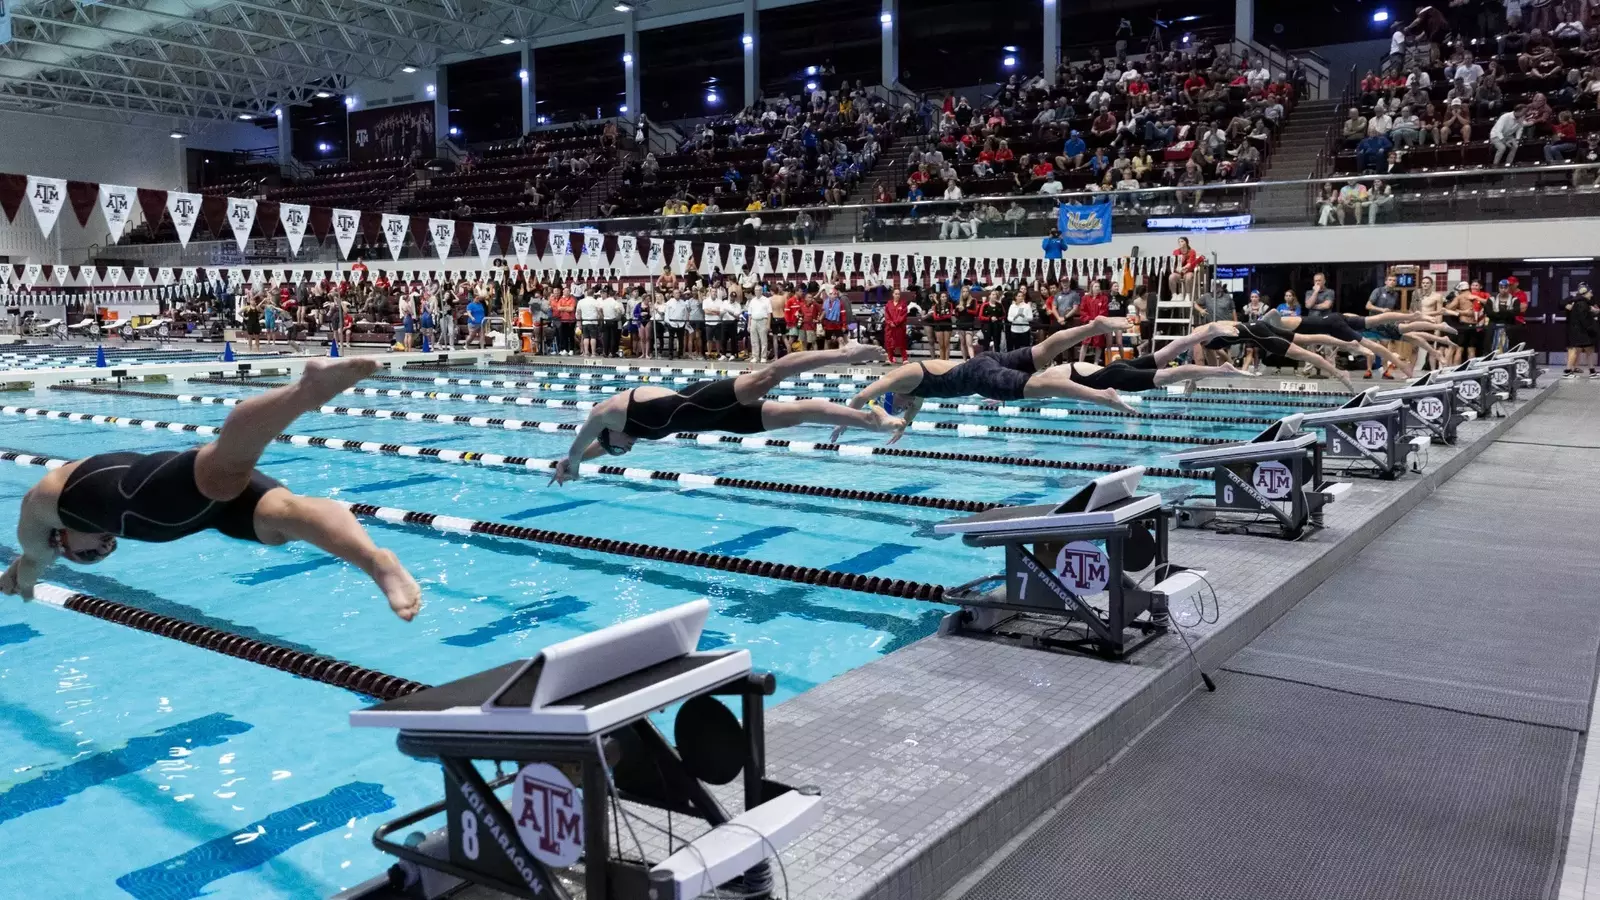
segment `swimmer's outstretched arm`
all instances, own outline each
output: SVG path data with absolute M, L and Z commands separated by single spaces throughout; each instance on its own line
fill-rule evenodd
M 18 595 L 25 600 L 32 600 L 34 588 L 45 570 L 55 559 L 57 555 L 48 538 L 55 525 L 50 521 L 49 507 L 54 505 L 56 498 L 55 491 L 41 490 L 41 486 L 37 486 L 24 497 L 20 512 L 17 533 L 21 553 L 0 577 L 0 594 Z
M 863 409 L 870 403 L 888 393 L 900 394 L 913 389 L 920 383 L 922 372 L 920 364 L 903 365 L 884 375 L 868 385 L 849 400 L 847 405 L 853 409 Z M 834 429 L 829 438 L 829 443 L 836 443 L 849 426 L 841 426 Z M 906 416 L 905 421 L 909 424 L 911 416 Z
M 1354 387 L 1347 373 L 1340 369 L 1324 357 L 1297 345 L 1290 345 L 1286 350 L 1284 355 L 1293 360 L 1307 364 L 1341 381 L 1349 390 L 1354 391 Z
M 554 471 L 550 484 L 561 484 L 580 478 L 580 467 L 582 462 L 605 453 L 598 441 L 601 432 L 607 429 L 621 429 L 626 423 L 627 399 L 631 392 L 616 395 L 598 405 L 593 409 L 571 444 L 567 457 L 559 461 Z

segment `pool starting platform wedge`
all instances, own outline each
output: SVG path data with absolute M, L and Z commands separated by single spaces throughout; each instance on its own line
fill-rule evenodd
M 1457 441 L 1458 426 L 1463 422 L 1476 418 L 1476 413 L 1463 409 L 1454 385 L 1447 382 L 1433 383 L 1424 376 L 1417 384 L 1399 388 L 1378 390 L 1373 395 L 1373 402 L 1380 403 L 1396 400 L 1402 402 L 1402 425 L 1407 435 L 1428 437 L 1430 441 L 1453 446 Z
M 444 800 L 395 819 L 376 830 L 374 845 L 402 861 L 387 875 L 340 897 L 391 896 L 395 887 L 424 900 L 448 896 L 467 883 L 537 900 L 568 900 L 579 897 L 613 900 L 684 900 L 722 891 L 753 898 L 768 897 L 774 888 L 771 860 L 811 828 L 821 815 L 821 798 L 814 789 L 790 787 L 765 778 L 764 700 L 776 689 L 771 674 L 752 672 L 750 653 L 742 649 L 696 651 L 711 606 L 702 599 L 624 622 L 546 647 L 540 654 L 351 713 L 352 726 L 399 729 L 398 749 L 413 758 L 439 761 L 444 773 Z M 678 845 L 640 844 L 638 834 L 676 814 Z M 710 788 L 741 780 L 744 812 L 728 812 Z M 445 811 L 446 827 L 397 842 L 390 836 Z M 517 771 L 487 781 L 476 762 L 514 761 Z M 650 716 L 676 704 L 671 743 Z M 495 791 L 510 788 L 505 801 Z
M 1215 490 L 1212 498 L 1190 497 L 1177 505 L 1177 524 L 1186 527 L 1210 527 L 1220 531 L 1252 533 L 1262 525 L 1266 534 L 1292 540 L 1300 537 L 1308 527 L 1321 527 L 1323 508 L 1349 489 L 1349 483 L 1323 480 L 1322 451 L 1317 434 L 1302 430 L 1304 413 L 1285 417 L 1249 441 L 1182 452 L 1171 456 L 1183 470 L 1211 470 Z
M 990 636 L 1041 649 L 1075 651 L 1112 659 L 1123 659 L 1167 630 L 1169 603 L 1200 591 L 1204 573 L 1174 565 L 1168 559 L 1168 517 L 1160 494 L 1136 494 L 1145 468 L 1136 466 L 1096 479 L 1062 503 L 1000 508 L 935 525 L 936 534 L 959 534 L 968 546 L 1005 548 L 1005 571 L 946 590 L 943 601 L 962 607 L 944 618 L 940 633 Z M 1104 594 L 1104 612 L 1092 602 Z M 1152 576 L 1161 579 L 1151 586 L 1143 586 Z
M 1337 471 L 1342 475 L 1361 474 L 1392 481 L 1410 468 L 1420 472 L 1421 456 L 1417 454 L 1429 445 L 1431 439 L 1424 435 L 1406 436 L 1404 424 L 1405 410 L 1401 400 L 1395 398 L 1380 402 L 1374 399 L 1377 389 L 1370 389 L 1355 396 L 1339 408 L 1302 414 L 1302 427 L 1323 429 L 1322 451 L 1324 463 L 1337 459 L 1342 465 Z

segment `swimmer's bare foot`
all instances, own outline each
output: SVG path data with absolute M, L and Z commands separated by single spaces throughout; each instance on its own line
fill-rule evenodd
M 379 550 L 370 575 L 386 595 L 392 610 L 405 621 L 412 621 L 421 609 L 421 591 L 419 586 L 407 571 L 393 552 L 386 550 Z
M 1245 377 L 1256 377 L 1257 373 L 1248 370 L 1236 368 L 1232 363 L 1224 363 L 1217 367 L 1224 372 L 1231 375 L 1237 375 Z
M 1090 398 L 1093 402 L 1130 414 L 1137 414 L 1137 410 L 1123 400 L 1115 390 L 1109 388 L 1093 392 L 1094 396 Z
M 845 362 L 856 363 L 872 362 L 884 358 L 885 354 L 884 348 L 880 346 L 861 343 L 853 341 L 848 343 L 842 349 L 845 355 Z
M 1335 368 L 1335 377 L 1342 382 L 1346 389 L 1352 393 L 1355 393 L 1355 387 L 1348 373 L 1342 369 Z
M 369 356 L 351 356 L 339 358 L 317 358 L 307 362 L 303 373 L 296 385 L 312 408 L 321 406 L 374 372 L 381 366 L 378 360 Z
M 1126 317 L 1099 317 L 1090 322 L 1102 333 L 1130 330 L 1133 326 Z

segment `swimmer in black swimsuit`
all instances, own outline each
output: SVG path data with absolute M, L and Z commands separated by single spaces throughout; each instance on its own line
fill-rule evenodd
M 1223 333 L 1217 334 L 1203 342 L 1202 346 L 1211 350 L 1221 350 L 1240 345 L 1256 348 L 1259 358 L 1263 360 L 1274 357 L 1284 357 L 1310 365 L 1342 381 L 1352 392 L 1354 388 L 1347 374 L 1322 356 L 1295 344 L 1292 334 L 1275 328 L 1263 321 L 1239 324 L 1235 332 L 1231 334 Z
M 763 367 L 730 379 L 698 382 L 679 392 L 649 385 L 620 393 L 596 405 L 573 441 L 568 456 L 557 464 L 551 483 L 559 484 L 579 478 L 581 462 L 604 454 L 621 455 L 629 451 L 637 440 L 658 440 L 675 433 L 713 431 L 752 434 L 803 424 L 846 425 L 880 431 L 899 431 L 905 424 L 878 408 L 851 408 L 825 400 L 802 400 L 791 402 L 765 402 L 765 396 L 786 378 L 798 372 L 829 365 L 877 361 L 885 357 L 883 348 L 851 343 L 840 349 L 792 353 Z
M 1125 318 L 1100 317 L 1085 325 L 1059 331 L 1034 346 L 1000 353 L 985 353 L 963 363 L 939 360 L 903 365 L 874 382 L 850 400 L 850 407 L 860 409 L 884 394 L 892 393 L 908 426 L 926 399 L 978 396 L 1003 402 L 1031 399 L 1061 398 L 1088 401 L 1133 414 L 1133 408 L 1120 398 L 1118 391 L 1144 391 L 1169 383 L 1242 373 L 1232 366 L 1169 366 L 1180 354 L 1237 327 L 1233 322 L 1210 323 L 1164 345 L 1157 353 L 1104 366 L 1084 362 L 1053 366 L 1054 361 L 1070 348 L 1094 335 L 1124 331 L 1132 327 Z M 836 442 L 845 430 L 841 425 L 829 440 Z M 888 441 L 898 441 L 903 429 Z
M 321 406 L 378 368 L 372 357 L 311 360 L 299 381 L 247 399 L 232 410 L 216 440 L 196 449 L 155 453 L 109 453 L 74 461 L 49 472 L 24 498 L 17 528 L 22 554 L 0 577 L 0 593 L 30 598 L 45 569 L 58 557 L 81 564 L 98 563 L 117 548 L 119 538 L 148 542 L 168 542 L 211 529 L 233 538 L 271 546 L 301 539 L 360 568 L 376 582 L 396 614 L 409 622 L 420 608 L 420 588 L 391 551 L 379 549 L 345 506 L 327 499 L 298 496 L 254 468 L 263 452 L 298 416 Z
M 1381 344 L 1364 336 L 1359 332 L 1387 325 L 1422 321 L 1422 314 L 1411 312 L 1391 312 L 1367 316 L 1326 313 L 1302 317 L 1296 316 L 1285 316 L 1275 310 L 1264 315 L 1260 321 L 1293 335 L 1295 343 L 1303 345 L 1321 344 L 1334 346 L 1370 357 L 1379 356 L 1410 378 L 1413 367 Z

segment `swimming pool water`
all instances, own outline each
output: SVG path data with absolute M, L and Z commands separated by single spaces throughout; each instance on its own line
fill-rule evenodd
M 0 895 L 135 898 L 323 896 L 371 876 L 389 863 L 369 842 L 382 819 L 437 799 L 438 769 L 402 757 L 390 732 L 347 728 L 346 714 L 366 701 L 356 695 L 93 619 L 6 598 L 0 618 L 0 843 Z M 207 534 L 169 545 L 129 545 L 98 567 L 53 567 L 47 579 L 94 594 L 433 684 L 535 653 L 547 644 L 704 595 L 714 605 L 704 642 L 742 646 L 779 679 L 777 702 L 931 633 L 946 607 L 561 548 L 369 523 L 378 542 L 399 554 L 423 585 L 427 605 L 414 623 L 399 622 L 363 575 L 309 547 L 263 548 Z M 264 458 L 262 468 L 300 493 L 795 564 L 953 585 L 996 570 L 998 557 L 931 532 L 950 513 L 897 506 L 593 477 L 556 489 L 540 473 L 277 445 Z M 659 442 L 641 444 L 627 462 L 643 468 L 1024 504 L 1062 497 L 1093 475 L 1007 466 Z M 563 453 L 571 436 L 310 414 L 294 424 L 295 433 L 555 458 Z M 1156 466 L 1180 444 L 1005 435 L 969 438 L 911 432 L 901 447 Z M 115 449 L 176 449 L 197 443 L 193 435 L 0 416 L 0 447 L 67 458 Z M 5 404 L 219 425 L 228 409 L 140 398 L 49 391 L 0 395 Z M 1244 439 L 1260 427 L 1165 421 L 950 415 L 929 411 L 928 419 Z M 582 410 L 351 396 L 339 405 L 577 422 Z M 0 465 L 0 522 L 13 522 L 22 496 L 44 470 Z M 1192 405 L 1199 415 L 1282 415 L 1296 407 L 1263 396 L 1240 405 Z M 245 397 L 260 387 L 153 384 L 146 391 Z M 1198 481 L 1150 478 L 1146 487 L 1174 495 L 1206 487 Z M 827 429 L 803 427 L 778 436 L 821 441 Z M 0 535 L 0 563 L 14 557 L 14 537 Z M 373 384 L 432 390 L 429 374 L 416 384 Z M 855 434 L 846 440 L 878 444 L 877 435 Z

